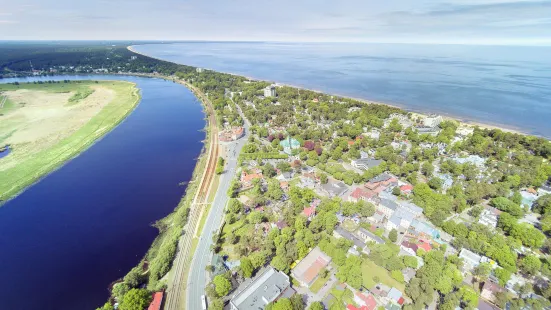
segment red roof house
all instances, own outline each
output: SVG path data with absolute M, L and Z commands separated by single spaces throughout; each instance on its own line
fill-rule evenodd
M 405 184 L 407 185 L 402 185 L 400 188 L 401 192 L 406 193 L 411 193 L 413 189 L 413 186 L 410 184 Z
M 162 292 L 157 292 L 153 293 L 153 299 L 148 308 L 148 310 L 160 310 L 163 298 L 163 292 L 161 291 Z
M 359 292 L 356 292 L 354 299 L 355 301 L 358 305 L 362 305 L 362 310 L 364 309 L 369 310 L 373 310 L 377 307 L 377 303 L 372 295 L 368 293 L 369 294 L 365 295 Z

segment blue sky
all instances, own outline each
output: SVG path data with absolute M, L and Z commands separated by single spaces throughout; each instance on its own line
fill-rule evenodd
M 297 41 L 329 41 L 427 43 L 516 44 L 540 44 L 551 45 L 551 0 L 540 1 L 522 0 L 285 0 L 274 1 L 260 0 L 30 0 L 7 1 L 0 8 L 0 39 L 83 39 L 208 40 Z

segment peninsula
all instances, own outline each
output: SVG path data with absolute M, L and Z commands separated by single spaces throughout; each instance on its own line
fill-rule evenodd
M 135 84 L 121 81 L 70 81 L 58 81 L 0 84 L 0 145 L 7 154 L 0 159 L 0 201 L 9 199 L 50 172 L 58 168 L 65 162 L 76 156 L 112 129 L 128 115 L 139 102 L 140 96 Z

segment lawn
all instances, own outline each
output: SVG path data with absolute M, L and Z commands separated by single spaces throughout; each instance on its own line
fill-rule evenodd
M 344 304 L 348 304 L 357 305 L 354 301 L 354 296 L 351 290 L 347 288 L 343 290 L 337 289 L 336 287 L 337 283 L 333 289 L 332 289 L 330 293 L 335 297 L 334 301 L 336 302 L 340 302 Z
M 355 231 L 358 227 L 360 225 L 358 225 L 353 221 L 349 219 L 347 219 L 343 221 L 342 226 L 344 229 L 350 232 L 351 232 Z
M 405 285 L 397 281 L 391 277 L 390 273 L 384 268 L 375 264 L 374 262 L 365 257 L 362 259 L 362 264 L 361 268 L 362 270 L 363 286 L 367 288 L 372 288 L 376 284 L 372 277 L 379 277 L 379 282 L 391 287 L 395 287 L 403 292 L 405 287 Z
M 310 291 L 317 293 L 324 285 L 330 278 L 330 272 L 329 274 L 328 272 L 327 277 L 323 277 L 319 276 L 316 280 L 310 287 Z
M 0 114 L 0 144 L 10 145 L 13 152 L 0 160 L 0 200 L 8 199 L 86 149 L 122 121 L 136 106 L 139 101 L 140 96 L 135 84 L 121 81 L 103 81 L 99 82 L 85 81 L 77 83 L 1 85 L 0 89 L 10 100 L 9 109 Z M 87 96 L 83 95 L 76 101 L 69 105 L 69 100 L 74 94 L 88 92 Z

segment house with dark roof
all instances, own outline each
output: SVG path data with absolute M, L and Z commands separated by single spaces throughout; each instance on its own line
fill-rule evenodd
M 362 240 L 346 230 L 339 226 L 338 226 L 334 229 L 333 234 L 333 236 L 337 238 L 343 238 L 353 242 L 353 243 L 360 251 L 364 251 L 365 250 L 367 246 Z
M 286 274 L 271 267 L 267 267 L 267 268 L 260 270 L 254 278 L 244 282 L 238 289 L 236 293 L 232 297 L 230 301 L 230 310 L 264 309 L 266 305 L 277 300 L 280 297 L 291 297 L 295 292 L 290 286 L 290 282 L 289 278 Z
M 366 242 L 374 242 L 380 244 L 384 244 L 385 242 L 384 240 L 368 230 L 362 227 L 361 227 L 356 231 L 356 235 L 357 235 Z
M 348 191 L 348 187 L 344 182 L 330 179 L 328 183 L 324 184 L 321 186 L 324 193 L 325 193 L 330 197 L 339 197 L 343 195 L 344 193 Z
M 310 287 L 313 283 L 318 277 L 321 270 L 327 267 L 331 263 L 331 258 L 320 250 L 319 247 L 316 247 L 306 255 L 291 271 L 291 275 L 304 286 Z
M 505 292 L 505 289 L 503 288 L 493 281 L 487 280 L 484 284 L 482 289 L 481 292 L 481 297 L 491 302 L 495 302 L 495 294 L 499 293 L 500 292 Z

